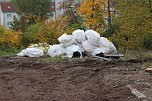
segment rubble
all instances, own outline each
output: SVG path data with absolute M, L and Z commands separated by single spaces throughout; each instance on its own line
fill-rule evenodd
M 94 57 L 95 56 L 101 56 L 98 54 L 102 54 L 101 58 L 102 57 L 104 57 L 104 54 L 116 54 L 117 52 L 117 51 L 113 43 L 108 40 L 108 39 L 104 37 L 100 37 L 100 34 L 93 30 L 88 30 L 84 32 L 83 30 L 78 29 L 74 31 L 73 31 L 72 35 L 68 35 L 65 33 L 58 38 L 58 41 L 61 43 L 57 45 L 48 45 L 47 43 L 43 44 L 34 44 L 29 46 L 28 49 L 29 51 L 32 47 L 32 51 L 35 47 L 37 49 L 41 49 L 39 50 L 39 53 L 41 53 L 40 51 L 42 51 L 51 57 L 60 56 L 73 57 L 77 57 L 81 58 L 83 57 L 82 53 L 85 54 L 83 53 L 89 54 Z M 21 56 L 27 56 L 31 57 L 30 55 L 24 54 L 24 51 L 26 54 L 26 49 L 24 50 L 23 50 L 19 53 L 16 55 Z M 42 56 L 42 54 L 40 55 L 34 57 Z M 29 53 L 31 54 L 33 53 Z M 37 50 L 36 51 L 38 52 Z

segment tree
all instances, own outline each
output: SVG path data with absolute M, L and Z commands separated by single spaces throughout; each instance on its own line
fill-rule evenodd
M 66 32 L 67 23 L 69 19 L 65 17 L 58 17 L 56 20 L 50 19 L 47 21 L 38 23 L 28 26 L 26 30 L 22 35 L 23 35 L 22 44 L 26 46 L 27 46 L 32 43 L 41 43 L 56 44 L 58 43 L 58 40 L 57 40 L 59 36 L 63 35 L 62 34 Z
M 33 15 L 40 16 L 44 17 L 45 16 L 49 13 L 50 13 L 50 4 L 51 0 L 12 0 L 12 1 L 16 7 L 17 13 L 21 15 L 22 16 L 23 15 L 27 15 L 32 14 Z
M 119 16 L 116 18 L 119 25 L 120 26 L 118 31 L 117 32 L 117 33 L 113 38 L 119 46 L 120 48 L 124 49 L 128 49 L 137 47 L 141 47 L 142 46 L 145 39 L 145 36 L 150 35 L 152 35 L 152 9 L 150 0 L 120 0 L 118 3 L 118 10 Z
M 50 13 L 50 2 L 52 1 L 48 0 L 12 0 L 12 1 L 16 7 L 17 13 L 21 16 L 20 19 L 14 18 L 14 20 L 11 25 L 12 25 L 12 29 L 16 30 L 20 30 L 24 32 L 28 26 L 36 23 L 39 22 L 46 20 L 48 17 L 48 13 Z
M 85 0 L 80 6 L 80 7 L 78 11 L 80 16 L 81 15 L 82 16 L 86 26 L 95 30 L 101 33 L 103 32 L 106 26 L 104 19 L 105 16 L 106 18 L 107 14 L 107 0 Z
M 16 31 L 20 30 L 24 32 L 28 26 L 34 24 L 38 22 L 42 22 L 45 20 L 40 16 L 32 15 L 29 15 L 25 16 L 21 16 L 20 19 L 17 19 L 15 16 L 12 22 L 11 23 L 11 28 Z
M 68 33 L 74 31 L 76 29 L 84 29 L 82 18 L 80 15 L 79 16 L 77 11 L 80 5 L 80 3 L 84 0 L 64 0 L 64 2 L 61 2 L 59 8 L 57 9 L 64 9 L 64 14 L 63 15 L 64 17 L 68 17 L 69 19 L 68 23 L 68 27 L 67 30 L 68 28 Z

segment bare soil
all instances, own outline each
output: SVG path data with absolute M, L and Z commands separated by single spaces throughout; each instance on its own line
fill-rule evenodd
M 0 60 L 0 101 L 152 101 L 152 75 L 146 72 L 138 67 L 143 61 L 138 60 L 122 61 L 113 61 L 109 62 L 93 60 L 78 61 L 56 62 L 46 62 L 39 58 L 31 58 L 25 57 L 21 58 L 15 57 L 1 57 Z M 139 98 L 132 93 L 128 85 L 132 86 L 135 89 L 146 96 L 145 98 Z M 152 58 L 144 61 L 152 61 Z

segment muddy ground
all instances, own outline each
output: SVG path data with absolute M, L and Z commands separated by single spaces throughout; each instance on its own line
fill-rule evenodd
M 152 101 L 152 75 L 139 68 L 141 61 L 130 61 L 126 62 L 122 61 L 117 61 L 105 62 L 93 60 L 80 61 L 56 62 L 46 62 L 39 58 L 30 58 L 26 57 L 22 58 L 14 57 L 1 57 L 0 60 L 0 101 Z M 152 62 L 152 59 L 147 60 Z

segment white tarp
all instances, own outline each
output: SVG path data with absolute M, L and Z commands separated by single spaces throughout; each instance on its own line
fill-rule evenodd
M 48 55 L 52 57 L 58 56 L 62 56 L 65 55 L 69 57 L 72 57 L 74 52 L 76 56 L 77 53 L 75 52 L 80 52 L 77 54 L 84 52 L 89 53 L 89 55 L 95 56 L 96 54 L 103 53 L 117 53 L 117 51 L 113 43 L 108 40 L 108 39 L 104 37 L 100 37 L 100 34 L 95 31 L 91 30 L 84 31 L 79 29 L 74 31 L 73 31 L 72 35 L 70 35 L 64 34 L 59 37 L 58 40 L 61 44 L 51 46 L 49 45 L 48 44 L 46 48 L 44 45 L 45 44 L 40 45 L 34 44 L 35 45 L 30 47 L 32 48 L 28 48 L 24 50 L 23 50 L 19 53 L 16 55 L 21 56 L 38 57 L 43 56 L 43 54 L 47 52 Z
M 85 41 L 84 42 L 83 40 L 82 45 L 85 50 L 85 51 L 90 52 L 91 52 L 97 47 L 93 45 L 87 40 Z
M 107 38 L 103 37 L 100 37 L 100 43 L 99 41 L 98 47 L 110 47 L 110 42 Z
M 74 39 L 79 43 L 81 43 L 81 42 L 86 40 L 85 34 L 83 30 L 78 29 L 78 30 L 73 31 L 73 33 L 72 34 Z
M 52 57 L 59 56 L 61 56 L 65 54 L 66 52 L 64 47 L 60 44 L 61 45 L 54 45 L 48 49 L 48 55 Z
M 91 30 L 87 30 L 86 32 L 85 30 L 85 35 L 88 41 L 93 45 L 98 46 L 100 42 L 100 34 L 95 31 Z
M 25 49 L 23 50 L 19 53 L 16 55 L 22 57 L 26 56 Z
M 81 55 L 81 50 L 79 46 L 77 45 L 70 45 L 72 46 L 68 46 L 66 49 L 66 56 L 68 57 L 72 57 L 74 52 L 79 52 Z
M 106 52 L 109 53 L 117 53 L 117 51 L 113 43 L 108 40 L 108 39 L 104 37 L 100 37 L 100 42 L 98 46 L 99 47 L 101 48 L 105 48 L 110 49 Z
M 117 49 L 116 48 L 112 42 L 110 42 L 111 46 L 110 44 L 110 49 L 109 53 L 115 53 L 116 54 L 117 53 Z
M 96 54 L 104 53 L 102 54 L 104 54 L 109 52 L 110 50 L 110 48 L 108 47 L 102 47 L 100 48 L 96 48 L 91 54 L 92 56 L 96 56 Z
M 26 55 L 26 56 L 31 57 L 40 57 L 44 55 L 44 53 L 41 49 L 33 48 L 26 48 L 24 51 Z
M 80 47 L 80 51 L 83 52 L 85 52 L 85 50 L 83 46 L 81 45 L 83 44 L 75 44 L 78 45 Z
M 65 47 L 67 47 L 75 43 L 75 40 L 72 35 L 63 34 L 63 35 L 58 38 L 58 41 Z

